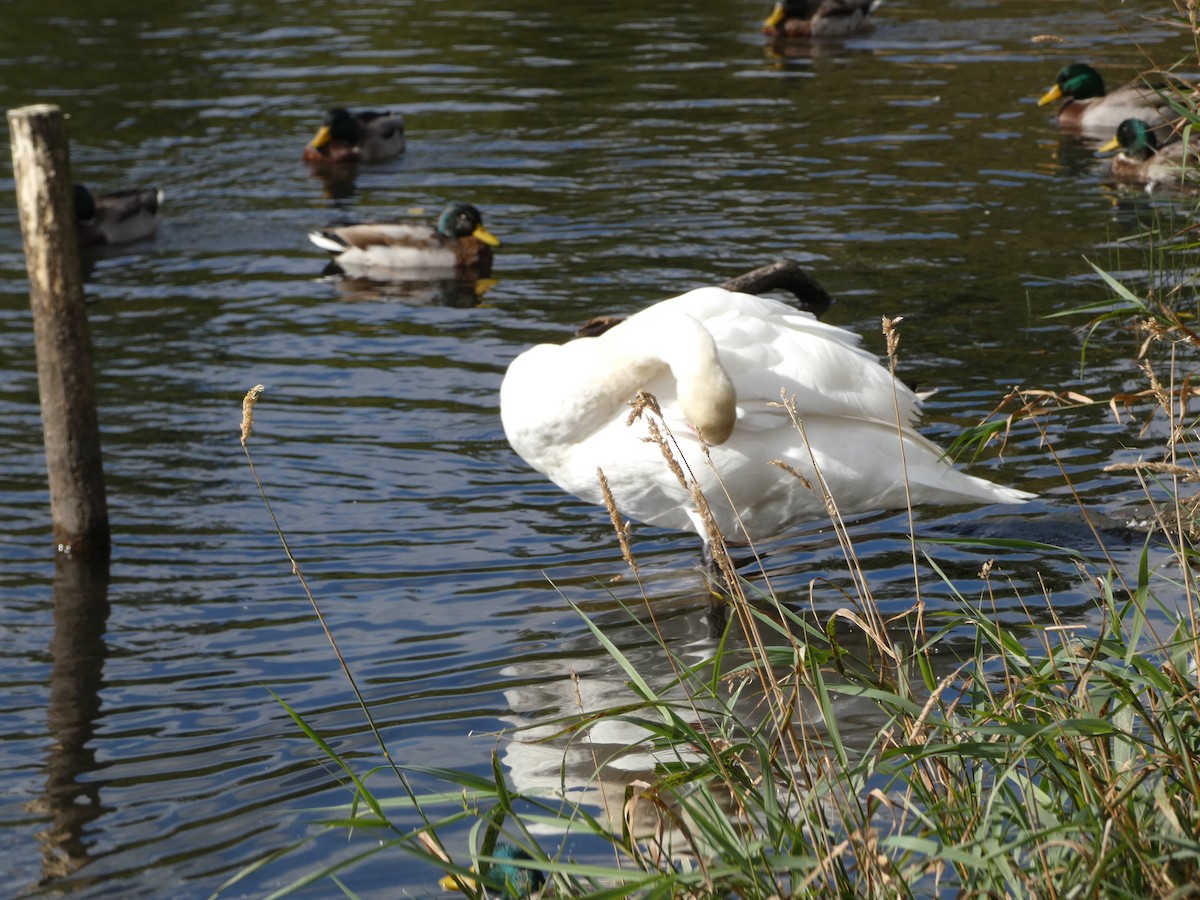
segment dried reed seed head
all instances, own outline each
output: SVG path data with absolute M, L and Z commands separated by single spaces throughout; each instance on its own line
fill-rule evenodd
M 659 418 L 663 418 L 659 404 L 654 395 L 648 392 L 639 390 L 630 402 L 631 412 L 625 424 L 630 425 L 640 417 L 647 408 Z
M 899 324 L 903 321 L 903 316 L 898 316 L 894 318 L 884 316 L 882 319 L 882 329 L 886 339 L 887 353 L 888 357 L 893 357 L 897 350 L 899 342 L 899 335 L 896 329 Z
M 705 527 L 705 531 L 708 536 L 710 543 L 717 543 L 723 539 L 705 495 L 698 483 L 692 483 L 690 490 L 690 496 L 692 503 Z
M 616 533 L 623 558 L 636 575 L 640 572 L 639 567 L 632 553 L 629 541 L 629 529 L 628 524 L 624 523 L 615 502 L 607 479 L 601 468 L 597 467 L 596 471 L 605 507 L 609 513 L 611 522 Z
M 1157 402 L 1165 410 L 1171 410 L 1172 406 L 1170 394 L 1157 377 L 1149 361 L 1144 359 L 1142 362 L 1142 368 L 1146 376 L 1150 383 L 1150 387 L 1153 392 Z
M 572 666 L 568 672 L 571 683 L 577 707 L 581 713 L 586 711 L 586 705 L 582 698 L 581 689 L 581 681 L 577 671 Z
M 669 469 L 683 488 L 688 490 L 688 481 L 681 466 L 676 458 L 667 438 L 654 420 L 647 420 L 649 435 L 645 440 L 651 441 L 657 445 Z
M 800 482 L 806 489 L 813 490 L 812 484 L 804 475 L 789 464 L 782 460 L 778 459 L 772 459 L 771 463 L 787 472 Z
M 1151 340 L 1158 341 L 1162 340 L 1168 335 L 1169 331 L 1161 321 L 1153 318 L 1146 318 L 1139 323 L 1138 328 L 1147 334 Z
M 1130 472 L 1143 472 L 1168 475 L 1181 476 L 1190 481 L 1200 480 L 1200 474 L 1194 470 L 1174 463 L 1146 461 L 1125 463 L 1114 463 L 1103 467 L 1102 471 L 1107 473 Z
M 796 403 L 796 399 L 795 395 L 789 395 L 786 389 L 781 388 L 780 393 L 780 402 L 777 404 L 772 403 L 771 406 L 781 406 L 787 413 L 794 428 L 801 428 L 801 423 Z
M 243 399 L 242 406 L 241 434 L 240 438 L 241 444 L 245 446 L 253 426 L 253 411 L 259 396 L 265 389 L 264 384 L 257 384 L 247 392 Z

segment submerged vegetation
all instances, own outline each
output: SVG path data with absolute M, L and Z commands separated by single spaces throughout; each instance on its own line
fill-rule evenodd
M 603 710 L 579 700 L 579 710 L 506 735 L 512 743 L 582 744 L 600 726 L 625 736 L 621 749 L 596 759 L 596 774 L 581 786 L 563 775 L 556 791 L 525 790 L 514 784 L 495 753 L 490 775 L 395 765 L 380 740 L 384 767 L 361 772 L 288 708 L 301 730 L 342 770 L 351 797 L 345 808 L 326 811 L 325 825 L 368 834 L 359 851 L 281 891 L 287 893 L 378 853 L 408 853 L 447 873 L 449 884 L 473 896 L 549 895 L 602 897 L 971 896 L 1104 897 L 1195 896 L 1200 878 L 1200 605 L 1194 580 L 1200 513 L 1192 484 L 1200 478 L 1195 417 L 1189 407 L 1200 349 L 1191 261 L 1198 246 L 1191 228 L 1166 225 L 1143 236 L 1152 282 L 1135 287 L 1097 267 L 1104 299 L 1073 313 L 1090 341 L 1126 332 L 1143 386 L 1101 398 L 1044 388 L 1015 392 L 960 447 L 1001 437 L 1011 428 L 1038 428 L 1049 458 L 1058 461 L 1049 422 L 1104 403 L 1121 422 L 1166 421 L 1160 458 L 1118 464 L 1113 475 L 1141 482 L 1150 509 L 1134 571 L 1121 570 L 1098 528 L 1095 553 L 1012 540 L 971 541 L 992 555 L 969 585 L 944 573 L 920 537 L 912 538 L 912 603 L 900 615 L 882 613 L 831 496 L 823 498 L 843 548 L 848 584 L 837 610 L 821 618 L 772 593 L 765 573 L 749 577 L 731 559 L 719 532 L 708 535 L 718 569 L 713 588 L 730 611 L 730 625 L 707 660 L 686 659 L 662 642 L 675 676 L 665 684 L 651 683 L 601 627 L 579 611 L 637 697 Z M 1013 551 L 1071 554 L 1092 597 L 1091 615 L 1059 619 L 1051 595 L 1016 598 L 1029 620 L 1019 628 L 993 614 L 1006 591 L 1005 554 Z M 869 710 L 879 729 L 867 745 L 851 745 L 839 730 L 838 706 L 851 699 Z M 953 599 L 954 613 L 927 617 L 921 597 L 932 587 Z M 652 589 L 643 586 L 644 610 L 630 611 L 657 635 Z M 633 578 L 639 578 L 636 556 L 614 508 L 613 518 Z M 634 753 L 646 764 L 617 778 L 610 764 Z M 886 322 L 890 359 L 899 351 L 895 328 Z M 243 445 L 250 433 L 254 392 L 248 396 Z

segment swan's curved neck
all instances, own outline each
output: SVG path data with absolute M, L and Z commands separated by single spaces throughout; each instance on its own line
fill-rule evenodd
M 633 316 L 598 337 L 586 340 L 592 344 L 588 353 L 595 365 L 590 386 L 618 405 L 626 402 L 651 379 L 668 369 L 676 383 L 677 395 L 685 417 L 711 445 L 723 443 L 731 435 L 736 419 L 736 391 L 720 360 L 714 338 L 700 322 L 688 315 L 651 309 Z

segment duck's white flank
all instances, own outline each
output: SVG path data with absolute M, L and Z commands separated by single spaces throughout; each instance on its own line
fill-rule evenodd
M 309 239 L 317 246 L 333 254 L 338 265 L 348 270 L 399 269 L 438 269 L 455 270 L 457 258 L 452 248 L 429 226 L 423 223 L 372 223 L 310 232 Z

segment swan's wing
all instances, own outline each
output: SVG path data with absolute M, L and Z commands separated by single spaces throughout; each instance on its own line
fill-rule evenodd
M 776 407 L 782 395 L 794 398 L 800 415 L 841 415 L 887 421 L 899 419 L 907 425 L 917 421 L 919 400 L 908 387 L 896 381 L 874 355 L 862 348 L 857 334 L 817 320 L 812 316 L 774 299 L 729 292 L 719 288 L 703 288 L 658 304 L 646 313 L 658 310 L 690 315 L 702 322 L 718 346 L 721 360 L 736 387 L 740 414 L 738 428 L 774 428 L 785 412 Z
M 913 503 L 1018 503 L 1036 496 L 971 475 L 954 466 L 940 447 L 911 428 L 897 429 L 895 423 L 815 416 L 805 422 L 803 440 L 779 447 L 781 458 L 793 463 L 800 471 L 809 472 L 814 460 L 843 512 L 903 507 L 908 499 Z

